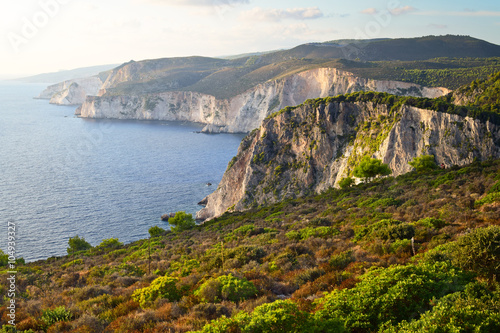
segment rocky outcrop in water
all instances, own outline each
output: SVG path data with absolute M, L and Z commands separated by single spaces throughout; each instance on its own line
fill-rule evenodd
M 319 68 L 287 76 L 283 78 L 262 83 L 251 89 L 230 99 L 219 99 L 211 95 L 188 91 L 166 91 L 157 93 L 118 95 L 109 95 L 105 93 L 105 88 L 101 89 L 101 96 L 88 96 L 82 106 L 77 110 L 76 114 L 82 117 L 93 118 L 105 118 L 151 120 L 188 121 L 207 124 L 203 131 L 211 133 L 226 132 L 247 132 L 258 127 L 264 118 L 270 114 L 286 106 L 299 104 L 308 99 L 369 90 L 390 93 L 400 95 L 419 96 L 431 98 L 441 96 L 449 92 L 447 88 L 426 88 L 416 84 L 391 81 L 379 81 L 357 77 L 351 73 L 331 68 Z M 119 77 L 120 81 L 125 80 L 123 72 Z
M 380 159 L 387 163 L 395 176 L 411 171 L 412 167 L 407 163 L 415 157 L 426 154 L 434 155 L 436 163 L 448 166 L 469 164 L 476 158 L 480 160 L 500 157 L 500 127 L 490 122 L 417 108 L 404 105 L 395 110 L 384 104 L 375 105 L 371 102 L 344 102 L 320 103 L 313 101 L 293 110 L 288 108 L 264 120 L 261 126 L 242 141 L 236 157 L 231 161 L 216 191 L 203 200 L 205 207 L 197 215 L 198 219 L 203 220 L 219 216 L 229 210 L 243 210 L 256 205 L 273 203 L 281 200 L 320 192 L 338 184 L 342 178 L 350 175 L 363 156 L 369 156 Z

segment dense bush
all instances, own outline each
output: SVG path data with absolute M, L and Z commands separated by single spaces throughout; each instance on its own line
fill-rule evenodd
M 355 182 L 353 178 L 349 177 L 343 177 L 339 182 L 339 186 L 343 189 L 347 188 L 354 184 Z
M 421 172 L 430 170 L 438 168 L 437 167 L 437 165 L 435 161 L 434 155 L 423 155 L 421 156 L 416 157 L 411 161 L 409 162 L 409 166 L 410 165 L 416 169 L 416 171 Z
M 219 302 L 222 300 L 227 300 L 236 302 L 256 296 L 257 290 L 253 284 L 244 278 L 238 278 L 231 274 L 219 276 L 218 278 L 212 278 L 203 283 L 198 290 L 193 293 L 205 302 Z
M 367 182 L 372 179 L 378 176 L 385 176 L 391 174 L 392 172 L 387 164 L 382 163 L 382 161 L 377 159 L 372 158 L 365 156 L 361 160 L 358 166 L 354 167 L 353 174 L 354 176 L 360 178 L 364 178 L 365 182 Z
M 173 218 L 170 218 L 168 222 L 171 227 L 172 232 L 180 232 L 186 230 L 193 229 L 196 225 L 194 218 L 193 220 L 192 214 L 188 214 L 184 211 L 178 211 Z
M 459 238 L 454 245 L 453 250 L 454 262 L 459 266 L 465 269 L 473 271 L 482 276 L 489 279 L 495 280 L 500 274 L 500 226 L 491 226 L 486 228 L 479 228 L 470 233 Z
M 306 312 L 300 310 L 296 304 L 288 300 L 279 300 L 274 302 L 261 305 L 255 308 L 251 314 L 241 312 L 231 318 L 223 317 L 210 323 L 197 333 L 222 333 L 230 332 L 253 333 L 266 333 L 270 332 L 283 333 L 321 332 L 326 333 L 343 333 L 345 330 L 340 320 L 336 319 L 332 319 L 320 322 L 315 318 Z
M 500 314 L 498 310 L 500 307 L 500 295 L 498 291 L 494 293 L 490 292 L 486 287 L 476 283 L 470 283 L 464 291 L 451 294 L 442 298 L 433 306 L 431 310 L 425 313 L 419 318 L 410 322 L 404 321 L 395 326 L 388 326 L 382 331 L 387 333 L 424 332 L 476 332 L 481 333 L 500 332 Z
M 160 236 L 165 233 L 165 229 L 162 228 L 157 226 L 154 226 L 148 229 L 148 234 L 149 232 L 150 237 L 155 237 Z
M 144 288 L 135 290 L 132 295 L 133 299 L 137 301 L 143 308 L 150 306 L 152 302 L 159 298 L 163 298 L 172 301 L 176 301 L 181 298 L 181 294 L 176 285 L 178 281 L 178 278 L 168 276 L 164 276 L 158 278 L 153 281 L 149 287 Z
M 361 282 L 351 289 L 335 290 L 320 301 L 322 308 L 317 314 L 318 320 L 325 320 L 338 318 L 343 320 L 347 329 L 354 331 L 377 331 L 382 325 L 395 324 L 405 319 L 418 316 L 431 307 L 431 300 L 453 292 L 462 290 L 471 279 L 470 276 L 444 262 L 440 262 L 433 264 L 425 264 L 401 266 L 392 266 L 386 269 L 382 268 L 371 269 L 360 277 Z
M 369 226 L 361 227 L 356 233 L 355 240 L 367 240 L 375 238 L 386 240 L 409 239 L 413 237 L 415 233 L 414 227 L 410 224 L 406 223 L 393 219 L 383 219 Z
M 90 249 L 92 246 L 82 237 L 80 238 L 77 234 L 76 236 L 69 239 L 68 243 L 69 247 L 67 249 L 67 253 L 70 254 L 76 252 Z
M 72 319 L 72 313 L 63 306 L 59 306 L 54 309 L 50 310 L 50 309 L 43 311 L 41 318 L 42 320 L 46 325 L 46 327 L 50 327 L 52 325 L 57 322 L 64 321 L 68 321 Z

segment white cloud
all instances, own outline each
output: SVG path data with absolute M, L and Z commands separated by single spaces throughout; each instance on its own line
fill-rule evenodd
M 147 2 L 157 4 L 173 5 L 180 6 L 218 6 L 229 5 L 248 4 L 251 0 L 138 0 L 141 2 Z
M 371 15 L 373 15 L 379 12 L 378 11 L 376 8 L 368 8 L 362 11 L 361 12 L 361 13 Z
M 412 6 L 403 6 L 405 7 L 401 7 L 393 9 L 390 12 L 394 15 L 400 15 L 405 14 L 407 13 L 417 11 L 415 10 L 417 9 Z
M 460 11 L 460 12 L 455 11 L 449 12 L 435 11 L 431 11 L 419 12 L 415 14 L 426 16 L 451 16 L 472 17 L 500 17 L 500 11 L 475 11 L 468 10 L 464 11 Z
M 298 20 L 315 19 L 320 18 L 324 16 L 323 12 L 317 7 L 301 8 L 277 9 L 265 9 L 258 7 L 256 7 L 248 11 L 242 12 L 242 17 L 249 20 L 264 21 L 278 22 L 287 19 Z

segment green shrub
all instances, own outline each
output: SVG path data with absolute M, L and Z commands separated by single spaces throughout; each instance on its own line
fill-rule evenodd
M 386 240 L 408 239 L 414 236 L 415 232 L 414 228 L 412 225 L 393 219 L 383 219 L 375 223 L 358 229 L 354 238 L 355 241 L 365 240 L 369 240 L 374 238 L 378 238 Z
M 61 268 L 66 269 L 64 268 L 70 267 L 75 265 L 79 265 L 84 263 L 83 259 L 78 259 L 71 261 L 65 264 L 61 265 Z
M 123 246 L 123 242 L 119 242 L 118 238 L 111 238 L 109 239 L 103 239 L 102 241 L 96 248 L 104 250 L 116 249 L 117 248 Z
M 132 293 L 132 298 L 139 303 L 142 308 L 149 307 L 155 299 L 162 298 L 167 299 L 170 301 L 178 301 L 181 297 L 180 291 L 178 290 L 176 285 L 178 281 L 178 278 L 168 276 L 164 276 L 153 280 L 150 286 L 145 288 L 135 290 L 133 294 Z
M 400 204 L 400 202 L 399 201 L 392 198 L 384 198 L 377 200 L 367 205 L 368 207 L 372 208 L 376 208 L 394 206 L 399 206 Z
M 336 255 L 333 255 L 329 261 L 329 263 L 332 267 L 333 268 L 339 270 L 345 269 L 350 263 L 355 261 L 354 255 L 352 250 L 348 250 Z
M 226 333 L 230 332 L 247 333 L 266 333 L 270 332 L 281 333 L 300 333 L 304 332 L 313 333 L 342 333 L 346 331 L 343 326 L 340 319 L 332 319 L 320 321 L 316 319 L 305 311 L 301 311 L 296 304 L 289 300 L 278 300 L 274 302 L 261 305 L 255 308 L 251 314 L 242 311 L 231 318 L 222 317 L 204 326 L 198 333 Z
M 480 228 L 476 229 L 472 232 L 461 237 L 456 241 L 453 247 L 453 262 L 463 269 L 470 270 L 488 279 L 495 279 L 500 273 L 500 226 L 492 226 L 485 228 Z
M 489 194 L 493 193 L 497 193 L 500 192 L 500 181 L 497 181 L 488 191 Z
M 299 310 L 296 304 L 288 300 L 280 300 L 259 306 L 252 312 L 250 321 L 244 326 L 243 331 L 245 332 L 262 333 L 272 332 L 281 333 L 306 332 L 310 328 L 309 323 L 309 315 L 305 312 Z
M 336 228 L 323 226 L 321 227 L 317 227 L 315 228 L 311 227 L 307 227 L 302 229 L 298 231 L 293 230 L 285 234 L 290 240 L 305 240 L 311 237 L 318 237 L 323 238 L 333 236 L 339 233 L 339 232 Z
M 491 203 L 500 201 L 500 192 L 494 192 L 488 194 L 483 198 L 479 200 L 475 201 L 475 207 L 479 207 L 485 204 L 491 204 Z
M 441 219 L 434 218 L 430 217 L 426 218 L 424 218 L 419 220 L 414 224 L 419 225 L 429 228 L 431 228 L 440 229 L 446 225 L 446 222 Z
M 81 239 L 77 234 L 76 236 L 69 239 L 68 242 L 69 247 L 67 249 L 67 254 L 71 254 L 75 252 L 87 250 L 93 247 L 88 242 L 87 243 L 83 237 Z
M 379 238 L 385 240 L 397 240 L 410 239 L 415 236 L 415 231 L 413 226 L 407 223 L 400 223 L 402 224 L 397 224 L 385 227 L 374 231 L 374 234 Z
M 437 169 L 437 164 L 435 163 L 435 159 L 434 155 L 421 155 L 423 156 L 415 157 L 410 163 L 409 161 L 409 165 L 415 168 L 417 172 L 422 172 Z
M 253 284 L 244 278 L 239 278 L 230 274 L 228 275 L 223 275 L 215 279 L 211 278 L 201 285 L 194 293 L 195 295 L 200 297 L 204 302 L 218 302 L 222 300 L 227 300 L 237 302 L 253 297 L 257 294 L 257 290 Z
M 42 314 L 41 318 L 44 323 L 49 327 L 55 323 L 57 322 L 64 321 L 70 321 L 72 318 L 72 313 L 63 306 L 59 306 L 54 309 L 48 309 L 43 311 Z
M 349 188 L 351 186 L 355 183 L 354 179 L 350 177 L 343 177 L 339 182 L 339 186 L 343 189 Z
M 162 228 L 157 226 L 154 226 L 148 229 L 148 234 L 149 232 L 150 237 L 156 237 L 160 236 L 165 233 L 165 229 Z
M 196 225 L 195 221 L 192 216 L 192 214 L 188 214 L 187 215 L 185 211 L 178 211 L 173 218 L 170 218 L 168 222 L 171 227 L 172 232 L 180 232 L 194 228 Z
M 354 167 L 353 174 L 354 176 L 360 178 L 364 178 L 365 182 L 367 182 L 372 179 L 378 176 L 385 176 L 391 174 L 392 172 L 388 165 L 381 162 L 381 160 L 375 159 L 365 156 L 361 160 L 358 166 Z
M 486 333 L 493 332 L 500 332 L 500 312 L 498 311 L 500 304 L 500 295 L 498 293 L 491 293 L 486 287 L 476 283 L 469 283 L 464 291 L 451 294 L 444 297 L 438 300 L 437 304 L 433 306 L 431 310 L 426 312 L 419 318 L 410 322 L 404 321 L 395 326 L 386 327 L 382 332 L 388 333 L 423 332 L 482 332 Z
M 410 317 L 418 316 L 423 310 L 429 307 L 433 298 L 439 298 L 447 294 L 462 290 L 468 282 L 472 281 L 472 276 L 454 268 L 450 264 L 443 262 L 432 264 L 426 264 L 399 266 L 392 266 L 388 268 L 373 268 L 359 278 L 361 282 L 351 289 L 334 290 L 318 302 L 322 308 L 316 313 L 315 318 L 319 321 L 335 319 L 342 319 L 347 329 L 354 332 L 365 332 L 376 331 L 383 325 L 396 324 Z

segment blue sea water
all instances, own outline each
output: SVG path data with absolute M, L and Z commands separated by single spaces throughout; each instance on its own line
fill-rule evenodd
M 210 135 L 198 133 L 200 125 L 189 123 L 149 121 L 94 120 L 78 118 L 73 115 L 75 107 L 49 105 L 48 101 L 32 99 L 46 86 L 38 84 L 0 83 L 0 249 L 6 250 L 9 220 L 16 225 L 16 255 L 30 261 L 66 254 L 68 238 L 78 235 L 95 245 L 108 238 L 116 238 L 125 243 L 148 237 L 148 229 L 155 225 L 168 229 L 168 224 L 160 220 L 161 214 L 183 210 L 193 214 L 201 208 L 196 203 L 216 189 L 231 158 L 236 152 L 243 135 L 231 134 Z

